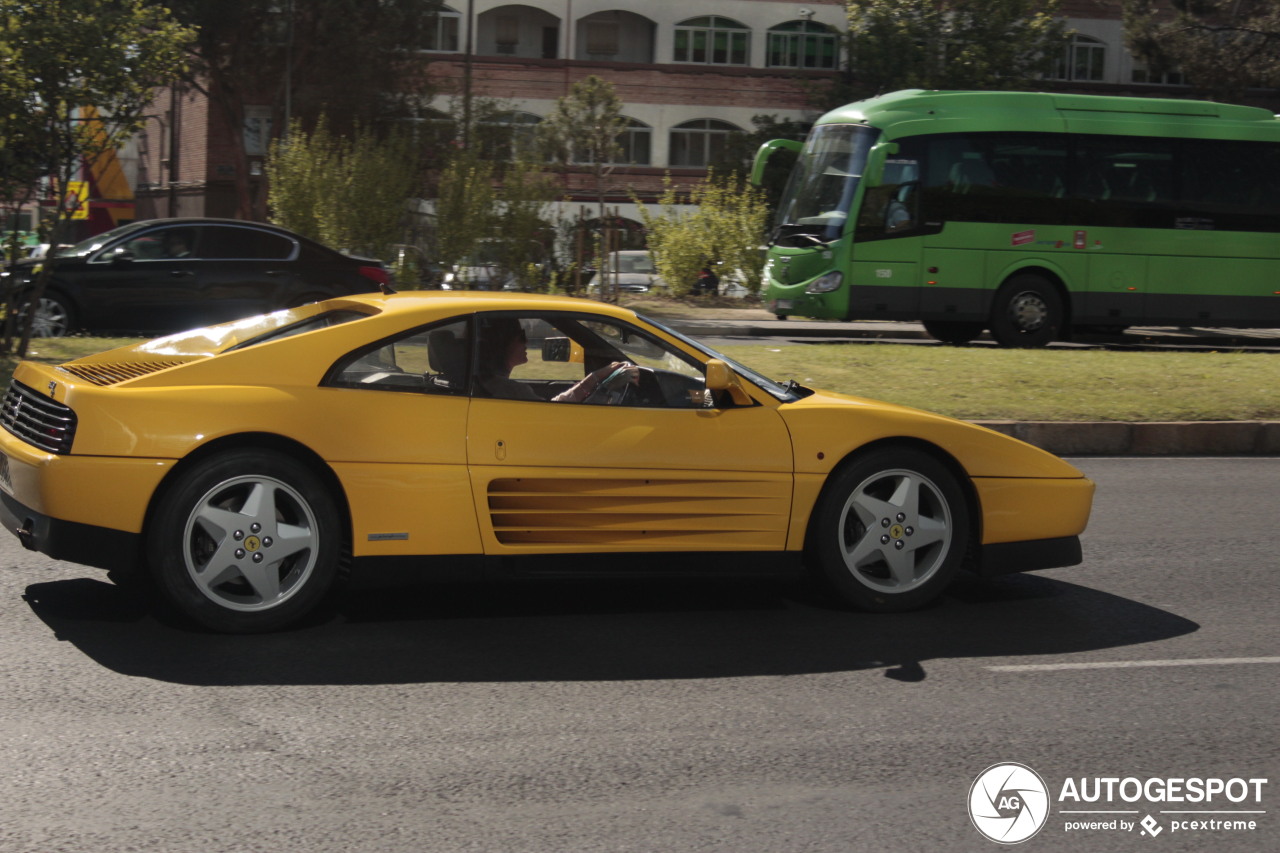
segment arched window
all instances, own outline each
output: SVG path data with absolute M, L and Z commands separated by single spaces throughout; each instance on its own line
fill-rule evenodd
M 741 132 L 741 128 L 727 122 L 710 119 L 700 119 L 685 122 L 672 128 L 670 135 L 669 164 L 674 167 L 704 168 L 722 156 L 729 133 Z
M 634 119 L 627 119 L 628 125 L 626 129 L 615 138 L 619 149 L 615 154 L 612 162 L 617 164 L 636 165 L 650 165 L 652 161 L 651 153 L 652 127 Z
M 1075 34 L 1063 54 L 1055 64 L 1053 79 L 1073 81 L 1095 82 L 1104 80 L 1106 46 L 1102 41 L 1087 36 Z
M 536 148 L 536 138 L 537 126 L 544 119 L 534 114 L 516 111 L 499 113 L 478 123 L 477 128 L 482 155 L 487 159 L 505 161 L 512 161 L 522 154 L 531 154 Z
M 767 66 L 772 67 L 813 69 L 833 69 L 837 67 L 839 51 L 839 42 L 837 34 L 827 26 L 809 21 L 793 21 L 771 28 L 768 33 Z
M 675 27 L 674 61 L 723 65 L 747 65 L 749 61 L 750 30 L 738 21 L 718 16 L 704 16 L 681 21 Z
M 460 52 L 459 26 L 461 17 L 458 12 L 447 6 L 443 6 L 436 12 L 431 15 L 431 19 L 424 25 L 424 37 L 422 49 L 428 51 L 451 52 Z

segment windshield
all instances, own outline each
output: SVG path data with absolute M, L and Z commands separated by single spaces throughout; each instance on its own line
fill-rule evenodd
M 718 359 L 725 362 L 737 373 L 771 395 L 783 402 L 793 402 L 811 393 L 801 389 L 792 382 L 781 384 L 764 376 L 734 360 L 665 325 L 648 317 L 640 317 L 646 322 L 694 348 L 708 357 Z
M 54 253 L 54 257 L 65 257 L 86 255 L 100 248 L 109 242 L 129 233 L 159 224 L 154 220 L 144 220 L 127 224 L 94 236 L 74 245 L 68 246 L 60 246 Z
M 777 211 L 775 239 L 804 234 L 828 242 L 838 239 L 849 216 L 851 205 L 870 150 L 879 135 L 879 130 L 861 125 L 836 124 L 816 126 L 808 138 L 792 172 Z

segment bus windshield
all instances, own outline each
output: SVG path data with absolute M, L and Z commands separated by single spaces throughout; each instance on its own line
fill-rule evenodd
M 862 125 L 835 124 L 816 126 L 805 143 L 778 207 L 773 241 L 793 242 L 787 238 L 813 238 L 824 243 L 839 239 L 849 215 L 854 196 L 871 148 L 878 138 L 879 130 Z

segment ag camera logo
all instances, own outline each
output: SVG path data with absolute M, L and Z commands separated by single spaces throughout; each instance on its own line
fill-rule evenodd
M 1049 798 L 1047 786 L 1039 775 L 1029 767 L 1016 763 L 1002 763 L 993 765 L 984 771 L 974 780 L 969 793 L 968 806 L 971 822 L 981 834 L 992 841 L 1003 844 L 1018 844 L 1032 837 L 1045 825 L 1049 812 Z

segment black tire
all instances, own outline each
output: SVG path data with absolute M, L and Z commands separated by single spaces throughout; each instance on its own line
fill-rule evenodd
M 927 333 L 935 339 L 948 344 L 959 345 L 966 344 L 977 338 L 985 330 L 985 325 L 981 322 L 947 321 L 926 320 L 921 322 Z
M 145 547 L 148 567 L 159 590 L 182 614 L 207 627 L 224 633 L 253 633 L 279 629 L 299 620 L 319 603 L 338 577 L 344 551 L 339 512 L 322 479 L 294 458 L 270 451 L 242 449 L 213 456 L 194 465 L 160 496 L 148 525 Z
M 1065 314 L 1062 296 L 1054 285 L 1039 275 L 1026 273 L 1013 276 L 999 288 L 993 302 L 989 327 L 993 338 L 1002 346 L 1017 348 L 1040 348 L 1059 338 L 1064 330 Z
M 67 300 L 59 294 L 51 291 L 46 291 L 39 301 L 32 327 L 32 338 L 51 338 L 64 336 L 75 330 L 73 309 Z M 20 307 L 18 317 L 19 331 L 24 327 L 27 312 L 31 306 L 31 293 L 20 296 Z
M 809 547 L 824 578 L 844 601 L 860 609 L 875 612 L 896 612 L 922 607 L 943 593 L 964 560 L 970 537 L 970 511 L 956 478 L 945 465 L 923 451 L 907 448 L 886 448 L 866 453 L 832 475 L 811 521 Z

